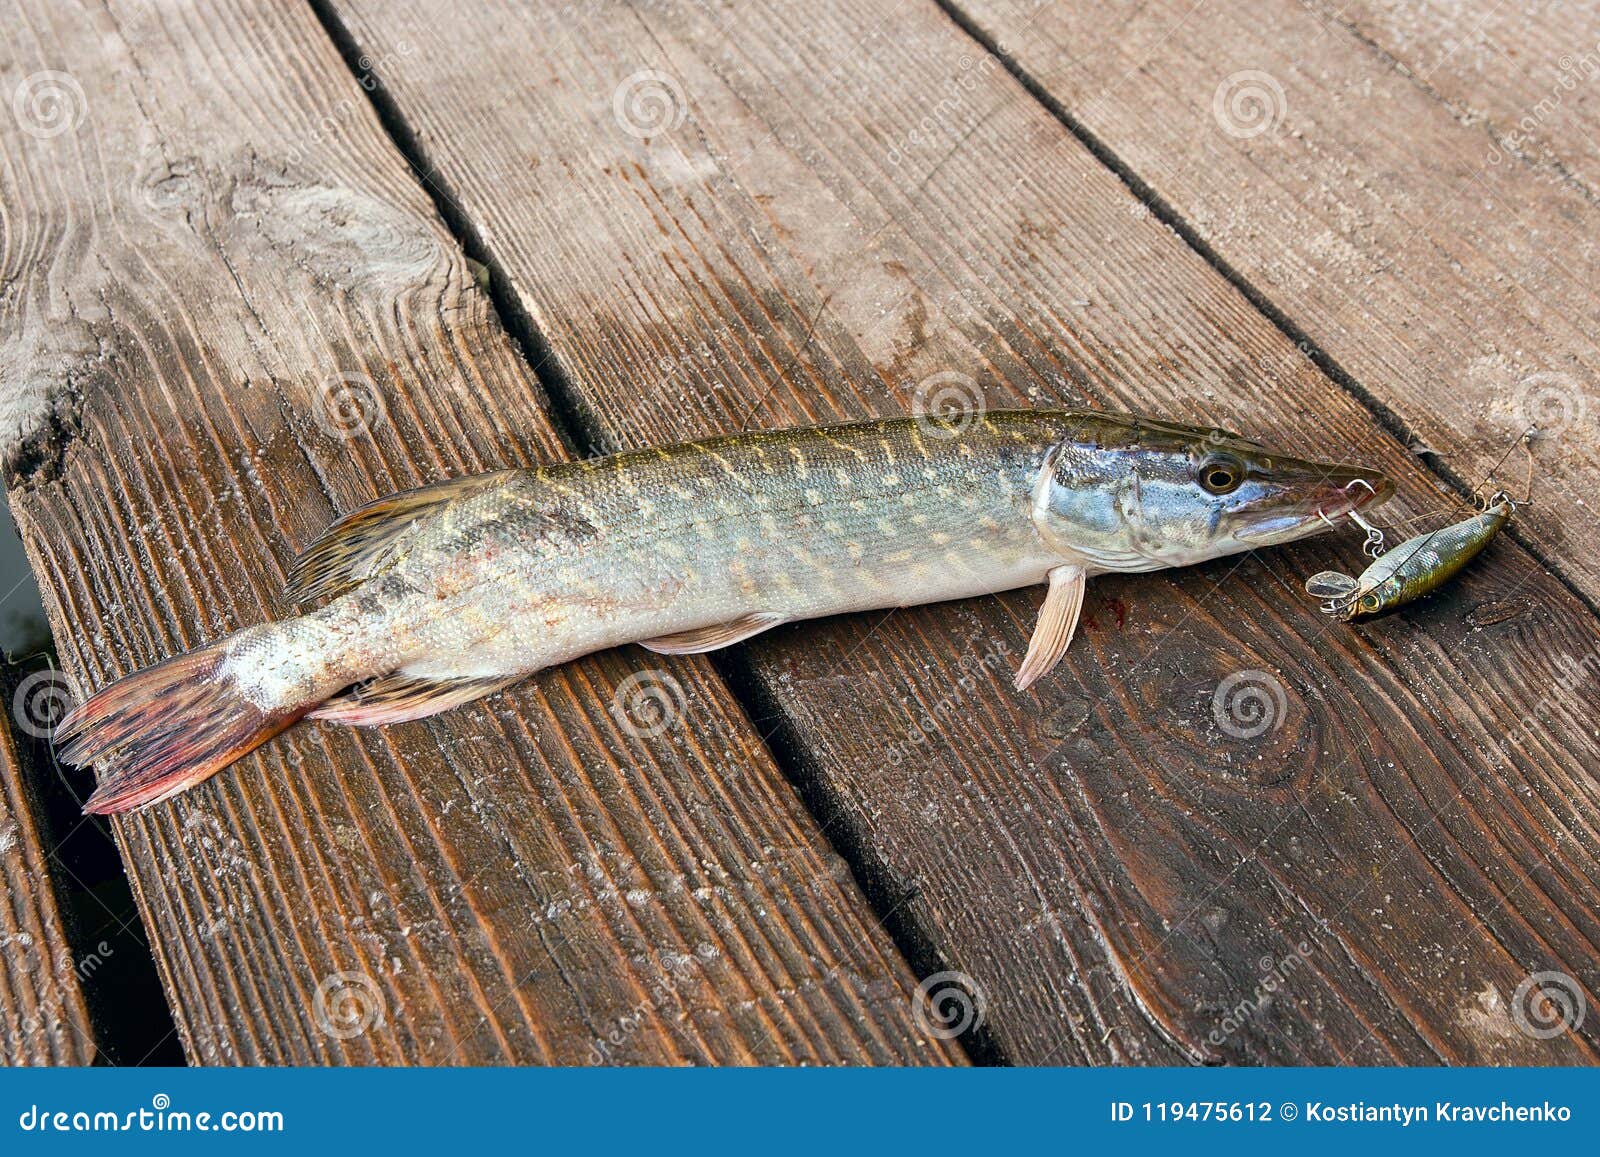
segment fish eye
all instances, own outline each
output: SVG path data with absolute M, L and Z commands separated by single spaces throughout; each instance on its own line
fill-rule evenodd
M 1379 597 L 1375 594 L 1367 594 L 1361 600 L 1361 608 L 1365 611 L 1371 612 L 1379 609 L 1380 603 Z
M 1242 464 L 1232 459 L 1216 456 L 1212 456 L 1203 461 L 1198 468 L 1197 477 L 1200 485 L 1208 492 L 1215 495 L 1224 495 L 1236 490 L 1243 480 L 1244 472 Z

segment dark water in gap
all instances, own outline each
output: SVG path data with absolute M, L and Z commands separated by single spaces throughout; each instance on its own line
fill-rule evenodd
M 126 876 L 106 821 L 82 816 L 80 802 L 94 786 L 92 772 L 61 767 L 54 758 L 46 728 L 65 683 L 50 673 L 58 666 L 42 600 L 6 503 L 0 501 L 0 693 L 16 743 L 36 826 L 47 851 L 51 879 L 33 881 L 40 889 L 53 886 L 104 1064 L 183 1064 L 184 1060 Z

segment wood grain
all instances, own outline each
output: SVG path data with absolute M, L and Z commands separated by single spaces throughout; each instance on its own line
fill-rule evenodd
M 1389 411 L 1442 468 L 1466 485 L 1478 485 L 1529 424 L 1539 424 L 1537 502 L 1520 516 L 1517 531 L 1594 604 L 1600 601 L 1600 526 L 1593 498 L 1600 485 L 1600 390 L 1594 379 L 1600 311 L 1600 207 L 1590 186 L 1540 158 L 1537 144 L 1507 145 L 1508 134 L 1538 138 L 1573 120 L 1564 107 L 1515 113 L 1515 99 L 1499 95 L 1504 118 L 1535 117 L 1534 132 L 1523 133 L 1501 119 L 1477 117 L 1433 87 L 1439 68 L 1407 69 L 1337 12 L 1292 0 L 1207 4 L 1202 19 L 1183 1 L 1040 6 L 1029 0 L 960 0 L 956 8 L 1005 49 L 1047 96 L 1101 143 L 1202 241 L 1347 375 L 1347 385 Z M 1586 16 L 1570 21 L 1551 7 L 1531 16 L 1507 11 L 1506 19 L 1541 27 L 1522 63 L 1550 75 L 1541 45 L 1570 34 L 1575 57 L 1589 51 Z M 1466 40 L 1492 4 L 1465 6 L 1438 40 Z M 1521 475 L 1513 468 L 1501 479 L 1520 491 Z
M 1540 1041 L 1518 1030 L 1510 1001 L 1531 971 L 1561 969 L 1592 995 L 1600 983 L 1593 665 L 1557 695 L 1557 676 L 1600 644 L 1594 616 L 1516 546 L 1502 542 L 1454 590 L 1411 615 L 1353 629 L 1326 623 L 1298 590 L 1300 576 L 1357 553 L 1350 537 L 1167 575 L 1095 580 L 1082 636 L 1056 675 L 1023 696 L 1009 690 L 1039 592 L 779 628 L 728 657 L 840 846 L 934 962 L 966 973 L 985 995 L 986 1029 L 998 1055 L 1017 1061 L 1594 1061 L 1600 1025 Z M 1379 463 L 1401 482 L 1395 517 L 1440 508 L 1435 479 L 1231 285 L 1146 211 L 1090 152 L 938 10 L 927 4 L 819 3 L 800 20 L 778 7 L 658 3 L 587 7 L 330 0 L 328 19 L 352 60 L 391 57 L 400 42 L 430 45 L 379 70 L 380 95 L 440 197 L 483 241 L 493 269 L 547 346 L 546 367 L 594 447 L 611 448 L 737 428 L 906 411 L 952 385 L 989 405 L 1086 404 L 1220 422 L 1295 448 Z M 1256 737 L 1212 705 L 1239 675 L 1265 684 L 1270 722 Z
M 563 456 L 536 382 L 478 289 L 467 263 L 309 9 L 272 3 L 81 5 L 36 2 L 13 8 L 2 87 L 45 68 L 70 75 L 83 94 L 76 124 L 52 135 L 5 129 L 0 198 L 7 208 L 0 314 L 13 359 L 48 388 L 49 416 L 10 462 L 15 509 L 68 669 L 85 688 L 273 613 L 288 561 L 337 513 L 375 495 L 437 477 Z M 118 822 L 119 838 L 190 1057 L 197 1062 L 951 1062 L 957 1046 L 921 1039 L 911 1002 L 914 977 L 706 661 L 651 665 L 641 654 L 610 654 L 564 668 L 440 720 L 363 733 L 328 725 L 299 727 L 179 801 Z M 669 701 L 665 720 L 624 711 L 643 678 Z
M 1341 25 L 1448 105 L 1459 120 L 1483 126 L 1502 148 L 1519 155 L 1530 175 L 1563 183 L 1576 182 L 1593 197 L 1600 185 L 1600 8 L 1591 3 L 1546 4 L 1533 9 L 1484 1 L 1464 6 L 1443 0 L 1356 0 L 1348 4 L 1321 4 L 1314 8 L 1325 25 Z
M 78 963 L 67 940 L 53 890 L 50 856 L 33 817 L 11 714 L 0 716 L 0 876 L 6 899 L 0 906 L 0 1065 L 82 1065 L 94 1063 L 99 1053 L 77 970 Z M 28 703 L 30 691 L 36 703 L 47 704 L 55 691 L 50 681 L 35 679 L 13 703 Z M 41 715 L 24 717 L 48 721 L 48 709 Z

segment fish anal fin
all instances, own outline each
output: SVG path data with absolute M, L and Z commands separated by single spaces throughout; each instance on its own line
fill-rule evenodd
M 754 612 L 727 622 L 639 641 L 640 645 L 654 652 L 671 655 L 685 655 L 709 652 L 741 642 L 785 622 L 785 616 L 768 612 Z
M 516 471 L 500 471 L 438 482 L 379 498 L 339 518 L 295 559 L 284 589 L 285 602 L 296 603 L 339 594 L 388 568 L 395 560 L 418 520 L 445 504 L 504 483 Z
M 329 720 L 354 726 L 374 726 L 422 719 L 486 696 L 520 681 L 523 676 L 444 680 L 414 677 L 399 672 L 358 684 L 327 700 L 306 714 L 308 718 Z
M 1049 587 L 1032 636 L 1026 656 L 1015 677 L 1016 690 L 1024 690 L 1053 669 L 1070 645 L 1081 613 L 1088 574 L 1083 566 L 1067 563 L 1049 571 Z

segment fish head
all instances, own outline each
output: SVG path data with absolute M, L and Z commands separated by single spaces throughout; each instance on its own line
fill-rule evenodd
M 1328 529 L 1347 513 L 1380 503 L 1394 494 L 1394 484 L 1381 473 L 1364 467 L 1304 459 L 1277 451 L 1228 431 L 1136 418 L 1108 418 L 1097 415 L 1078 425 L 1053 448 L 1033 493 L 1033 521 L 1047 543 L 1094 570 L 1147 570 L 1191 564 L 1254 548 L 1282 544 Z

